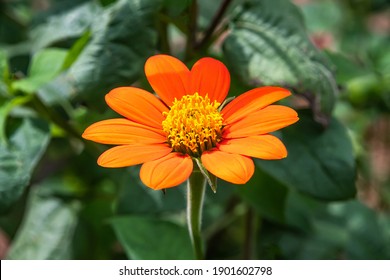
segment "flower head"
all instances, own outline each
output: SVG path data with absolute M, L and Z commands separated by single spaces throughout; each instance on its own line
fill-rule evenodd
M 239 96 L 222 108 L 221 105 L 227 96 L 230 85 L 230 75 L 224 64 L 212 58 L 203 58 L 196 62 L 190 71 L 180 60 L 168 55 L 155 55 L 146 60 L 145 71 L 148 80 L 158 97 L 144 90 L 133 87 L 123 87 L 115 88 L 106 95 L 106 103 L 124 118 L 105 120 L 93 124 L 86 129 L 83 138 L 105 144 L 117 145 L 103 153 L 98 160 L 98 164 L 104 167 L 123 167 L 141 164 L 140 178 L 145 185 L 154 189 L 163 189 L 176 186 L 188 179 L 193 170 L 193 159 L 197 160 L 210 173 L 224 180 L 237 184 L 245 184 L 255 172 L 252 157 L 263 159 L 280 159 L 287 156 L 286 148 L 281 141 L 270 133 L 298 121 L 297 113 L 289 107 L 271 104 L 290 95 L 288 90 L 278 87 L 262 87 L 251 90 Z

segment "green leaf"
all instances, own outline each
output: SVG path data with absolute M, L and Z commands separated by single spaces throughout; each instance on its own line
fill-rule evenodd
M 120 242 L 123 246 L 129 258 L 134 259 L 156 259 L 160 260 L 169 259 L 173 260 L 184 259 L 193 259 L 192 249 L 190 239 L 187 230 L 183 227 L 171 222 L 147 217 L 137 216 L 125 216 L 112 219 L 112 224 L 116 234 Z
M 191 0 L 183 0 L 179 1 L 175 0 L 163 0 L 163 7 L 165 8 L 166 12 L 169 16 L 174 18 L 179 16 L 188 8 L 191 3 Z
M 329 209 L 330 213 L 340 219 L 344 219 L 344 224 L 347 228 L 349 237 L 346 240 L 346 246 L 347 258 L 354 259 L 381 259 L 386 260 L 390 259 L 390 243 L 387 241 L 390 240 L 390 217 L 381 213 L 377 213 L 359 202 L 354 201 L 341 205 L 335 205 Z
M 23 120 L 21 125 L 11 136 L 8 144 L 4 143 L 0 144 L 0 212 L 4 211 L 10 206 L 19 198 L 30 181 L 31 176 L 34 169 L 47 147 L 50 137 L 49 128 L 47 124 L 41 120 L 27 118 Z
M 38 52 L 34 55 L 32 59 L 31 66 L 29 69 L 29 74 L 27 78 L 15 81 L 12 85 L 13 90 L 20 90 L 32 94 L 36 92 L 42 86 L 52 80 L 63 70 L 63 66 L 68 53 L 66 50 L 53 48 L 51 49 L 46 49 Z
M 64 104 L 69 104 L 71 98 L 75 96 L 76 94 L 75 90 L 65 73 L 60 75 L 56 77 L 56 78 L 40 87 L 37 93 L 40 99 L 45 105 L 50 106 L 61 104 L 65 109 L 70 106 Z
M 47 105 L 51 105 L 60 104 L 65 108 L 69 107 L 69 99 L 75 92 L 72 83 L 69 79 L 65 73 L 58 76 L 54 79 L 48 83 L 39 88 L 38 93 L 39 98 Z M 78 58 L 90 40 L 91 38 L 91 31 L 86 31 L 73 45 L 67 54 L 62 67 L 63 69 L 67 69 L 73 65 L 73 64 Z
M 281 242 L 281 247 L 285 252 L 287 258 L 308 259 L 335 259 L 340 257 L 340 253 L 346 259 L 390 259 L 390 246 L 388 241 L 390 236 L 390 218 L 382 213 L 378 213 L 357 201 L 335 202 L 326 204 L 307 204 L 303 208 L 297 199 L 296 203 L 290 204 L 286 210 L 300 213 L 302 220 L 306 220 L 306 225 L 299 229 L 306 234 L 300 236 L 295 233 L 284 232 Z M 301 197 L 301 202 L 305 201 Z
M 129 85 L 138 79 L 143 70 L 144 64 L 147 57 L 153 54 L 157 41 L 157 35 L 155 31 L 154 20 L 154 16 L 160 5 L 160 1 L 156 0 L 136 1 L 120 0 L 113 5 L 109 7 L 98 20 L 94 24 L 92 32 L 92 38 L 79 57 L 69 70 L 67 77 L 79 95 L 91 99 L 96 103 L 96 96 L 107 92 L 113 88 L 122 85 Z
M 237 190 L 242 199 L 254 208 L 260 215 L 272 220 L 280 223 L 284 223 L 285 219 L 285 206 L 288 190 L 286 187 L 263 171 L 257 168 L 252 178 L 245 186 L 237 188 Z
M 199 27 L 201 30 L 205 30 L 210 24 L 218 9 L 223 1 L 219 0 L 210 1 L 206 0 L 199 0 L 198 10 L 199 16 L 198 23 Z
M 74 231 L 77 223 L 77 214 L 80 206 L 77 202 L 64 203 L 61 199 L 40 194 L 40 188 L 51 188 L 55 186 L 49 180 L 41 185 L 35 187 L 30 196 L 26 215 L 19 229 L 8 253 L 7 259 L 70 259 L 72 255 L 71 249 Z
M 60 15 L 55 15 L 51 17 L 44 23 L 32 29 L 30 36 L 32 40 L 33 49 L 38 50 L 55 44 L 62 41 L 80 37 L 82 34 L 93 26 L 95 21 L 98 21 L 101 17 L 102 9 L 100 5 L 94 1 L 93 1 L 80 5 Z
M 293 89 L 296 93 L 304 95 L 311 103 L 317 120 L 325 124 L 328 122 L 335 103 L 335 98 L 337 91 L 336 84 L 326 60 L 308 40 L 301 15 L 296 7 L 287 0 L 276 0 L 274 1 L 250 1 L 236 9 L 237 13 L 232 22 L 230 32 L 224 43 L 223 48 L 230 69 L 245 82 L 252 85 L 281 85 Z
M 296 229 L 300 229 L 302 231 L 307 233 L 311 233 L 313 229 L 313 220 L 322 213 L 324 213 L 328 203 L 324 201 L 320 201 L 309 196 L 291 189 L 289 189 L 287 196 L 284 211 L 286 224 Z
M 339 32 L 338 28 L 342 27 L 344 23 L 344 17 L 341 3 L 336 1 L 326 0 L 324 1 L 316 1 L 308 3 L 300 6 L 305 19 L 305 22 L 310 32 L 322 32 L 326 31 Z M 326 11 L 326 13 L 323 12 Z
M 30 101 L 31 100 L 31 96 L 19 96 L 8 100 L 3 104 L 5 105 L 0 106 L 0 143 L 1 143 L 5 145 L 7 141 L 6 138 L 6 122 L 8 115 L 12 110 L 14 108 Z
M 70 67 L 77 59 L 89 41 L 91 37 L 91 33 L 90 31 L 86 31 L 74 44 L 71 49 L 70 49 L 64 62 L 63 68 L 66 69 Z
M 88 201 L 87 203 L 83 204 L 83 208 L 79 215 L 80 217 L 76 230 L 72 246 L 73 248 L 73 259 L 100 259 L 104 260 L 118 258 L 113 256 L 113 248 L 117 248 L 118 242 L 114 232 L 107 220 L 112 217 L 112 202 L 104 197 L 102 198 L 95 198 Z M 122 257 L 124 254 L 115 250 L 115 253 L 119 253 Z
M 181 212 L 185 210 L 186 204 L 184 190 L 183 186 L 174 188 L 167 189 L 165 193 L 153 190 L 145 186 L 139 179 L 139 167 L 131 167 L 115 177 L 120 177 L 119 182 L 121 187 L 116 204 L 116 211 L 119 215 L 150 214 L 157 214 L 163 212 Z
M 354 197 L 356 193 L 355 184 L 355 163 L 353 154 L 352 145 L 346 130 L 336 119 L 332 118 L 329 125 L 325 130 L 311 119 L 309 115 L 302 111 L 299 113 L 300 119 L 297 123 L 283 130 L 282 141 L 286 146 L 288 151 L 288 155 L 286 159 L 275 161 L 264 161 L 260 160 L 256 161 L 256 165 L 282 183 L 287 186 L 307 194 L 316 198 L 328 200 L 337 200 L 346 199 Z
M 337 82 L 341 84 L 345 84 L 349 81 L 357 77 L 366 75 L 370 74 L 371 70 L 364 67 L 357 62 L 353 60 L 347 56 L 341 53 L 331 52 L 327 52 L 327 56 L 332 62 L 336 67 L 337 71 L 336 72 L 336 76 Z
M 9 70 L 6 53 L 2 50 L 0 48 L 0 79 L 1 81 L 5 80 L 8 76 L 9 74 Z
M 26 27 L 27 21 L 26 17 L 28 13 L 22 7 L 28 3 L 23 3 L 19 2 L 18 4 L 2 1 L 0 3 L 0 10 L 2 11 L 0 14 L 0 45 L 10 45 L 25 40 L 26 36 Z

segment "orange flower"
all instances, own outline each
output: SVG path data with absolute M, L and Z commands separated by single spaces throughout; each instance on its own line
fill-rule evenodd
M 104 167 L 123 167 L 141 164 L 140 177 L 145 186 L 155 189 L 163 189 L 176 186 L 188 179 L 193 170 L 193 159 L 198 159 L 209 172 L 222 179 L 237 184 L 245 184 L 255 172 L 252 157 L 263 159 L 280 159 L 287 156 L 286 148 L 281 141 L 270 133 L 294 123 L 298 120 L 297 113 L 289 107 L 271 104 L 290 95 L 288 90 L 278 87 L 262 87 L 251 90 L 237 97 L 221 109 L 221 104 L 227 96 L 230 85 L 230 75 L 224 64 L 212 58 L 203 58 L 196 62 L 190 71 L 180 60 L 168 55 L 154 55 L 147 60 L 145 66 L 146 77 L 159 98 L 144 90 L 133 87 L 121 87 L 113 89 L 105 97 L 107 104 L 124 118 L 106 120 L 95 123 L 88 127 L 83 134 L 83 138 L 104 144 L 119 145 L 104 152 L 98 159 L 98 164 Z

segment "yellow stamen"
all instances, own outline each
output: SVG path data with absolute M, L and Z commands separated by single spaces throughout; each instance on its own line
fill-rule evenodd
M 217 101 L 211 102 L 207 94 L 204 98 L 197 93 L 196 94 L 183 96 L 180 100 L 175 99 L 171 107 L 169 112 L 163 112 L 166 118 L 162 123 L 163 130 L 167 133 L 167 139 L 174 151 L 183 153 L 192 156 L 197 157 L 201 155 L 203 151 L 212 149 L 220 141 L 223 119 L 221 113 L 217 110 L 220 104 Z

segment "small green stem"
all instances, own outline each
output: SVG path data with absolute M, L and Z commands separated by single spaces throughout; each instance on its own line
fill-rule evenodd
M 90 153 L 94 155 L 102 152 L 101 148 L 97 145 L 88 141 L 87 142 L 82 138 L 81 133 L 54 110 L 44 104 L 37 96 L 33 96 L 32 100 L 31 100 L 36 111 L 41 115 L 46 118 L 51 122 L 55 124 L 65 131 L 68 135 L 80 140 L 83 141 L 86 146 L 86 148 Z
M 39 97 L 35 96 L 32 100 L 33 105 L 37 112 L 38 112 L 42 115 L 47 117 L 50 121 L 54 123 L 60 127 L 70 135 L 81 140 L 82 140 L 81 135 L 81 133 L 80 133 L 75 129 L 54 110 L 45 105 L 40 99 Z
M 187 181 L 187 220 L 189 232 L 192 243 L 193 248 L 196 259 L 204 259 L 203 244 L 201 233 L 201 223 L 203 203 L 206 183 L 206 180 L 203 175 L 200 171 L 194 168 L 193 172 Z

